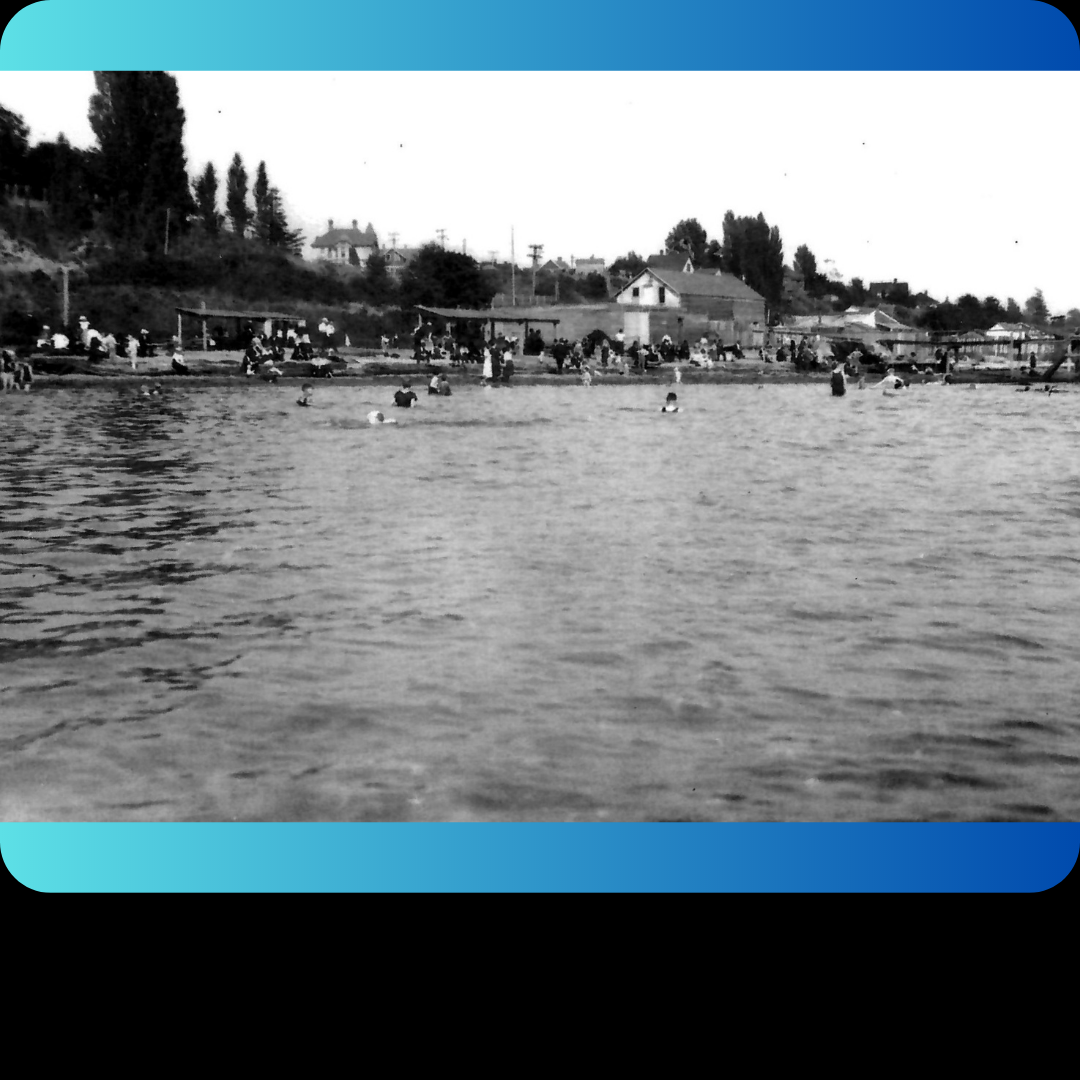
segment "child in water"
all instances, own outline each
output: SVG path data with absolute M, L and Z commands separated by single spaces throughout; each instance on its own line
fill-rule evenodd
M 310 383 L 306 383 L 301 386 L 302 393 L 302 397 L 296 401 L 298 405 L 306 407 L 311 406 L 312 402 L 313 387 Z
M 676 413 L 681 411 L 680 407 L 677 403 L 677 395 L 674 393 L 669 393 L 666 398 L 666 404 L 659 410 L 664 413 Z
M 367 422 L 372 425 L 385 424 L 395 424 L 397 420 L 391 419 L 386 419 L 381 411 L 372 411 L 367 414 Z

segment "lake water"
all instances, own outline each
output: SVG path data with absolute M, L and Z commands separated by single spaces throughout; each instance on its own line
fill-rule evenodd
M 1080 806 L 1080 588 L 1080 391 L 1018 393 L 1013 387 L 914 387 L 894 397 L 864 390 L 833 400 L 826 385 L 677 387 L 685 413 L 659 415 L 667 386 L 462 388 L 376 429 L 362 418 L 391 399 L 390 388 L 317 384 L 314 409 L 296 407 L 296 386 L 172 387 L 158 400 L 113 387 L 36 390 L 0 398 L 0 816 L 5 820 L 747 820 L 1075 820 Z

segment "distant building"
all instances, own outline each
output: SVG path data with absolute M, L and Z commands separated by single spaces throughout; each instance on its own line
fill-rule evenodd
M 929 336 L 926 332 L 904 324 L 879 308 L 869 308 L 853 306 L 844 311 L 845 324 L 849 328 L 860 330 L 864 328 L 885 339 L 906 342 L 926 341 Z
M 890 297 L 897 298 L 905 298 L 909 296 L 909 286 L 907 282 L 900 282 L 893 278 L 893 282 L 870 282 L 867 292 L 870 296 L 880 298 Z
M 567 272 L 571 269 L 570 265 L 560 258 L 550 259 L 544 264 L 538 268 L 540 272 L 554 273 Z
M 686 273 L 694 273 L 694 268 L 692 260 L 686 253 L 651 254 L 646 261 L 646 266 L 650 269 L 672 271 Z
M 725 273 L 692 273 L 646 267 L 615 294 L 615 302 L 624 306 L 624 333 L 627 341 L 658 341 L 665 333 L 677 341 L 711 333 L 727 342 L 751 343 L 751 324 L 765 322 L 765 299 L 736 277 Z
M 586 275 L 590 273 L 598 273 L 602 275 L 606 273 L 605 260 L 591 255 L 588 259 L 577 259 L 574 265 L 574 269 L 578 275 Z
M 350 229 L 335 228 L 333 219 L 328 220 L 328 231 L 312 243 L 318 259 L 347 264 L 355 261 L 362 265 L 366 263 L 369 256 L 379 248 L 377 236 L 370 222 L 364 231 L 359 230 L 355 218 Z
M 399 277 L 416 256 L 419 250 L 418 248 L 393 248 L 383 253 L 388 273 L 394 277 Z

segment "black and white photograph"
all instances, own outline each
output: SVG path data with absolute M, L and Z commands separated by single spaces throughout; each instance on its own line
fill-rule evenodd
M 1075 72 L 3 71 L 0 78 L 0 822 L 1072 822 L 1080 810 L 1080 295 Z

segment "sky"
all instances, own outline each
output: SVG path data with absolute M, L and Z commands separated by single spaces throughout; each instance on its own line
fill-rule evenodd
M 695 217 L 712 238 L 722 239 L 723 214 L 763 215 L 780 230 L 787 263 L 803 243 L 815 254 L 819 269 L 868 282 L 897 279 L 940 300 L 967 293 L 1023 302 L 1039 287 L 1054 314 L 1080 305 L 1080 282 L 1074 249 L 1080 237 L 1075 116 L 1080 72 L 174 72 L 186 116 L 185 147 L 192 176 L 212 160 L 222 181 L 234 153 L 240 152 L 252 180 L 260 159 L 283 196 L 290 223 L 304 232 L 307 246 L 328 227 L 371 222 L 382 245 L 418 246 L 445 229 L 447 246 L 481 257 L 510 258 L 512 229 L 517 263 L 527 265 L 529 244 L 543 244 L 543 259 L 656 253 L 677 221 Z M 0 103 L 24 117 L 34 143 L 64 133 L 75 146 L 95 145 L 86 116 L 94 86 L 91 72 L 0 72 Z

